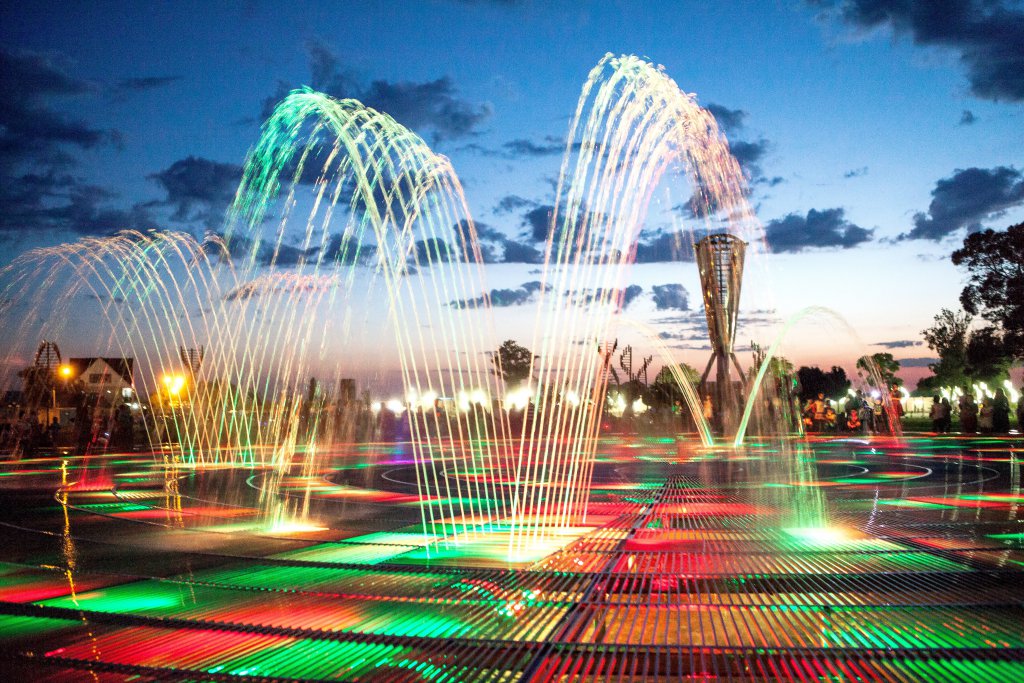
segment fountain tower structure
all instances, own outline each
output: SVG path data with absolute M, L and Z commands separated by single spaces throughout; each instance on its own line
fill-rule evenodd
M 703 395 L 711 395 L 713 407 L 712 424 L 720 434 L 730 434 L 737 428 L 741 397 L 731 378 L 730 363 L 736 368 L 741 388 L 743 384 L 743 372 L 735 355 L 734 346 L 745 253 L 747 244 L 736 236 L 726 233 L 716 233 L 704 237 L 694 247 L 699 273 L 712 353 L 700 382 Z M 713 365 L 716 369 L 714 391 L 709 391 L 707 380 Z

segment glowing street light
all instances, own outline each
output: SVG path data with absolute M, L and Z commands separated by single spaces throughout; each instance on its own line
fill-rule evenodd
M 172 396 L 178 396 L 184 387 L 186 380 L 184 375 L 177 374 L 175 375 L 164 375 L 162 380 L 169 395 Z
M 64 364 L 59 367 L 59 373 L 62 378 L 66 381 L 70 378 L 73 372 L 73 368 L 68 364 Z

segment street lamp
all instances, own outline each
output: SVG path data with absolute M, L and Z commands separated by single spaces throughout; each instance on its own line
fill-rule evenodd
M 162 381 L 170 398 L 172 399 L 179 396 L 186 383 L 185 375 L 179 374 L 172 375 L 168 374 L 163 376 Z

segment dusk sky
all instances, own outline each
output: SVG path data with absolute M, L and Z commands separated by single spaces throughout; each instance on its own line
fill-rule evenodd
M 965 275 L 948 261 L 969 229 L 1006 227 L 1024 220 L 1024 4 L 1010 1 L 825 0 L 757 3 L 432 0 L 423 2 L 3 3 L 0 25 L 0 266 L 29 248 L 140 227 L 218 233 L 263 118 L 290 89 L 306 84 L 335 97 L 353 97 L 390 114 L 449 157 L 464 185 L 473 218 L 519 244 L 537 247 L 535 221 L 552 204 L 568 127 L 587 74 L 606 53 L 638 55 L 656 64 L 716 116 L 751 184 L 750 198 L 771 249 L 744 295 L 739 340 L 769 344 L 785 319 L 808 305 L 828 306 L 844 317 L 863 343 L 834 343 L 835 335 L 805 324 L 783 349 L 798 364 L 843 364 L 850 368 L 857 354 L 890 350 L 910 368 L 903 376 L 916 381 L 932 354 L 919 335 L 942 307 L 956 308 Z M 631 277 L 644 291 L 623 313 L 653 325 L 682 359 L 702 369 L 708 353 L 691 332 L 701 304 L 694 263 L 651 257 L 635 266 Z M 487 266 L 488 287 L 513 289 L 536 278 L 537 263 L 513 261 Z M 494 310 L 501 337 L 513 336 L 535 313 L 526 299 Z M 653 206 L 640 243 L 652 243 L 673 207 Z M 662 287 L 682 283 L 687 295 Z

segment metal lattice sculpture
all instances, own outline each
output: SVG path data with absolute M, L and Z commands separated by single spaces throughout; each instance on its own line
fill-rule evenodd
M 743 373 L 734 352 L 734 345 L 746 243 L 733 235 L 722 233 L 706 236 L 695 245 L 695 256 L 699 271 L 710 340 L 712 348 L 712 355 L 701 378 L 701 384 L 704 385 L 713 365 L 717 365 L 716 380 L 715 423 L 720 430 L 725 431 L 731 428 L 735 411 L 735 397 L 731 389 L 729 362 L 733 363 L 742 381 Z

